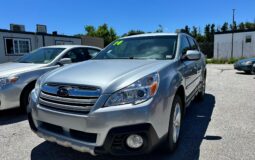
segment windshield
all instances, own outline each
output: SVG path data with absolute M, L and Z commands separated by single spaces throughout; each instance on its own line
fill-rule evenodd
M 98 54 L 94 59 L 173 59 L 176 51 L 177 36 L 153 36 L 149 37 L 145 37 L 133 38 L 122 39 L 115 41 L 112 43 L 105 49 Z
M 32 63 L 45 64 L 49 63 L 54 60 L 54 58 L 60 54 L 66 48 L 42 48 L 35 50 L 32 52 L 23 56 L 17 60 L 17 62 L 22 63 Z

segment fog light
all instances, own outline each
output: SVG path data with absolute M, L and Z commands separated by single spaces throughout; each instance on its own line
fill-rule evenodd
M 144 141 L 142 137 L 141 136 L 136 134 L 133 134 L 129 136 L 126 141 L 128 147 L 135 149 L 139 148 L 143 145 Z

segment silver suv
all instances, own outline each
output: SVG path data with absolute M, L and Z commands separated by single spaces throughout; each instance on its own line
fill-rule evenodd
M 61 45 L 57 46 L 42 47 L 36 50 L 19 58 L 17 61 L 8 63 L 0 64 L 0 110 L 2 110 L 19 107 L 20 106 L 22 110 L 26 110 L 27 105 L 30 92 L 34 89 L 35 83 L 38 78 L 45 73 L 52 70 L 64 65 L 65 64 L 73 63 L 83 61 L 90 59 L 96 55 L 101 49 L 95 47 L 76 45 Z
M 102 154 L 125 155 L 133 155 L 147 153 L 158 144 L 163 141 L 167 150 L 172 151 L 175 149 L 178 142 L 185 109 L 194 98 L 202 99 L 205 92 L 206 68 L 205 57 L 201 52 L 195 40 L 188 35 L 181 33 L 175 34 L 160 33 L 162 34 L 146 34 L 122 38 L 113 42 L 103 50 L 92 60 L 64 67 L 46 74 L 37 81 L 35 89 L 32 91 L 28 117 L 31 128 L 38 136 L 50 141 L 83 152 L 88 152 L 93 155 Z

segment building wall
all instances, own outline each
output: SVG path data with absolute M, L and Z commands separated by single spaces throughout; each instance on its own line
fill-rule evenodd
M 45 36 L 45 44 L 46 46 L 55 45 L 68 44 L 72 44 L 81 45 L 81 39 L 79 38 L 73 38 L 65 37 L 49 36 Z
M 251 31 L 253 32 L 244 32 L 234 33 L 233 40 L 233 56 L 234 58 L 247 57 L 255 57 L 255 31 Z M 224 34 L 215 34 L 214 39 L 214 58 L 218 59 L 222 58 L 226 59 L 231 58 L 232 38 L 232 33 L 228 33 Z M 246 42 L 247 35 L 251 37 L 251 42 L 249 43 Z
M 41 35 L 32 34 L 22 33 L 1 32 L 0 32 L 0 63 L 2 63 L 16 60 L 18 58 L 23 55 L 9 55 L 6 53 L 5 38 L 18 38 L 22 39 L 25 38 L 30 40 L 30 49 L 31 51 L 43 46 L 43 36 Z M 54 36 L 46 35 L 44 36 L 45 42 L 45 46 L 47 46 L 59 44 L 75 44 L 80 45 L 81 43 L 81 39 L 79 38 L 72 37 Z
M 83 45 L 94 46 L 101 48 L 104 48 L 104 39 L 102 38 L 95 37 L 85 36 L 80 37 L 82 38 L 82 43 Z

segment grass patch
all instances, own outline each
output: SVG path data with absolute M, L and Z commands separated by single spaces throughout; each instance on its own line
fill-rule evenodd
M 233 64 L 238 61 L 242 59 L 245 59 L 245 57 L 241 57 L 243 58 L 237 58 L 223 59 L 206 59 L 206 63 L 209 64 Z

